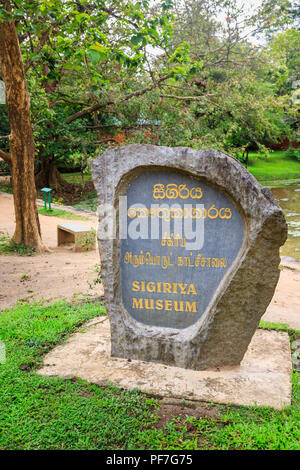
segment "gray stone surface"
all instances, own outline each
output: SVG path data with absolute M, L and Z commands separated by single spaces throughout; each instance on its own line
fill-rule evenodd
M 218 151 L 197 151 L 186 148 L 172 148 L 147 145 L 130 145 L 124 147 L 108 150 L 92 162 L 92 173 L 99 200 L 99 217 L 102 217 L 102 204 L 112 204 L 118 209 L 119 196 L 125 196 L 131 183 L 137 177 L 150 170 L 168 170 L 182 173 L 199 181 L 212 185 L 235 203 L 244 221 L 246 233 L 241 247 L 218 287 L 214 289 L 209 303 L 200 317 L 190 326 L 179 328 L 149 325 L 136 320 L 125 308 L 122 298 L 121 241 L 118 236 L 118 216 L 116 220 L 117 237 L 112 241 L 99 237 L 99 245 L 106 305 L 110 318 L 112 344 L 111 349 L 112 356 L 158 362 L 197 370 L 219 367 L 238 365 L 242 360 L 260 319 L 272 298 L 279 276 L 279 247 L 284 243 L 287 233 L 286 223 L 282 211 L 267 188 L 261 187 L 254 177 L 236 160 Z

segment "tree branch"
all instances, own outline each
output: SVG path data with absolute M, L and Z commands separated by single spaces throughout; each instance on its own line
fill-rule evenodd
M 0 158 L 2 158 L 6 163 L 10 164 L 11 162 L 11 158 L 10 154 L 5 152 L 0 149 Z
M 85 102 L 81 102 L 79 101 L 77 102 L 73 100 L 70 97 L 69 99 L 63 96 L 62 96 L 60 97 L 59 97 L 53 101 L 53 105 L 60 101 L 65 101 L 66 103 L 75 105 L 77 104 L 82 106 L 86 106 L 89 104 Z
M 119 146 L 120 144 L 120 142 L 116 139 L 112 137 L 110 137 L 97 141 L 87 143 L 90 145 L 99 145 L 104 144 L 108 142 L 113 142 L 118 144 Z
M 42 33 L 41 36 L 40 40 L 36 48 L 33 52 L 35 52 L 35 54 L 39 54 L 41 52 L 49 37 L 49 34 L 51 30 L 51 27 L 48 27 L 47 30 Z M 24 66 L 25 72 L 26 73 L 29 69 L 33 63 L 34 62 L 30 59 L 28 59 Z
M 158 79 L 155 83 L 148 86 L 144 88 L 128 94 L 122 97 L 117 101 L 108 101 L 104 103 L 98 103 L 90 107 L 83 110 L 77 112 L 67 118 L 65 122 L 68 124 L 77 119 L 89 114 L 93 113 L 93 112 L 112 104 L 118 104 L 128 100 L 134 97 L 141 96 L 147 92 L 152 90 L 158 86 L 162 82 L 168 79 L 170 76 L 167 74 Z
M 182 96 L 166 94 L 162 94 L 158 95 L 162 98 L 166 98 L 175 99 L 186 101 L 201 101 L 207 97 L 208 96 L 213 96 L 213 94 L 207 94 L 203 96 Z
M 123 21 L 127 23 L 132 25 L 134 27 L 138 29 L 139 27 L 139 25 L 135 22 L 127 18 L 124 18 L 114 13 L 114 12 L 111 7 L 110 9 L 108 8 L 102 7 L 98 9 L 110 15 L 120 21 Z

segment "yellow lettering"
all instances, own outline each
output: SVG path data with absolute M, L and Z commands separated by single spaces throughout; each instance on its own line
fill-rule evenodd
M 154 309 L 154 300 L 152 299 L 145 299 L 145 308 L 148 309 Z
M 187 301 L 186 304 L 186 306 L 185 311 L 188 312 L 186 311 L 193 312 L 197 312 L 196 306 L 196 302 L 189 303 L 191 302 Z
M 165 283 L 164 281 L 163 286 L 163 293 L 171 293 L 171 291 L 172 287 L 170 283 Z
M 190 284 L 189 288 L 188 289 L 187 294 L 192 294 L 197 295 L 196 288 L 195 290 L 194 284 Z
M 152 293 L 155 292 L 155 282 L 154 282 L 151 281 L 147 283 L 147 291 Z
M 139 281 L 133 281 L 132 284 L 132 291 L 136 291 L 135 292 L 140 290 Z
M 172 311 L 173 310 L 177 312 L 190 312 L 197 313 L 197 305 L 195 300 L 195 302 L 171 300 L 169 299 L 153 299 L 145 298 L 147 299 L 133 297 L 132 302 L 132 308 L 135 309 L 158 310 Z
M 183 301 L 174 301 L 174 307 L 175 311 L 184 311 L 183 305 Z M 179 303 L 179 307 L 178 305 Z
M 133 298 L 132 308 L 141 309 L 143 309 L 143 300 L 141 297 L 139 300 L 135 298 Z
M 178 283 L 178 285 L 181 291 L 181 294 L 186 294 L 186 291 L 185 290 L 187 286 L 187 284 Z

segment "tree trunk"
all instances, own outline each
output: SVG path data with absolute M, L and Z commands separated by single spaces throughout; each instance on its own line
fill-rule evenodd
M 45 187 L 54 188 L 57 181 L 56 175 L 56 171 L 58 172 L 55 166 L 53 157 L 47 156 L 47 158 L 44 158 L 40 164 L 40 168 L 36 175 L 35 176 L 35 180 L 36 188 L 41 188 Z
M 38 171 L 35 176 L 35 180 L 36 188 L 40 188 L 47 187 L 58 190 L 73 190 L 73 185 L 64 180 L 60 173 L 57 169 L 55 165 L 55 160 L 53 156 L 47 156 L 47 158 L 43 158 L 40 164 L 40 167 Z
M 72 185 L 65 181 L 57 169 L 55 165 L 55 159 L 53 155 L 46 155 L 48 156 L 41 157 L 39 163 L 39 169 L 35 176 L 36 188 L 48 187 L 54 189 L 63 191 L 64 189 L 68 189 L 72 192 Z M 63 69 L 61 69 L 59 79 L 53 80 L 45 80 L 44 85 L 44 89 L 47 94 L 50 95 L 49 104 L 49 108 L 53 109 L 55 101 L 53 94 L 56 90 L 57 86 L 63 75 Z M 50 70 L 47 64 L 45 62 L 43 65 L 43 76 L 48 77 Z M 50 131 L 54 128 L 53 123 L 49 123 L 47 126 Z
M 23 63 L 15 23 L 12 21 L 0 23 L 0 60 L 3 80 L 5 84 L 7 108 L 11 132 L 9 137 L 12 181 L 16 224 L 15 232 L 12 239 L 15 243 L 22 244 L 34 248 L 39 252 L 48 250 L 42 242 L 36 199 L 36 192 L 34 174 L 34 163 L 35 153 L 30 114 L 30 100 L 27 88 Z

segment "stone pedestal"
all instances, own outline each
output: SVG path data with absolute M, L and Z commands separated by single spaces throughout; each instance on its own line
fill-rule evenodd
M 99 200 L 99 245 L 106 305 L 111 325 L 111 356 L 163 363 L 182 368 L 199 370 L 240 364 L 261 318 L 272 298 L 279 276 L 279 248 L 286 240 L 287 228 L 282 211 L 267 188 L 263 188 L 249 172 L 236 160 L 218 151 L 198 151 L 187 148 L 172 148 L 147 145 L 131 145 L 106 151 L 92 162 L 92 173 Z

